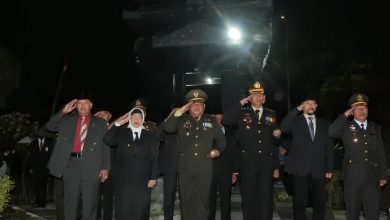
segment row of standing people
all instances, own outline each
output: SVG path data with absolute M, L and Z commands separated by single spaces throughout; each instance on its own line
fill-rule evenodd
M 293 175 L 294 189 L 294 219 L 305 219 L 305 210 L 309 195 L 312 199 L 315 219 L 324 219 L 325 201 L 325 180 L 332 178 L 333 160 L 331 140 L 328 134 L 335 137 L 342 136 L 346 149 L 346 163 L 344 173 L 349 181 L 345 181 L 347 212 L 347 219 L 354 219 L 362 204 L 369 219 L 377 219 L 379 212 L 379 188 L 386 184 L 386 168 L 379 127 L 371 122 L 367 123 L 367 98 L 362 94 L 351 96 L 351 108 L 330 126 L 323 120 L 315 115 L 317 105 L 314 98 L 308 98 L 286 115 L 279 127 L 275 112 L 262 106 L 265 101 L 264 87 L 257 80 L 248 88 L 249 96 L 243 99 L 223 115 L 222 124 L 237 127 L 233 144 L 235 149 L 233 173 L 231 177 L 233 183 L 239 175 L 241 187 L 243 214 L 243 219 L 272 219 L 272 206 L 273 178 L 279 178 L 277 145 L 283 132 L 292 136 L 286 167 L 286 171 Z M 64 178 L 65 192 L 65 219 L 76 219 L 76 214 L 78 199 L 82 195 L 84 219 L 95 219 L 99 181 L 106 181 L 110 167 L 110 155 L 108 145 L 117 147 L 115 182 L 119 187 L 115 187 L 115 195 L 116 219 L 147 219 L 149 214 L 150 196 L 151 188 L 156 184 L 157 172 L 157 153 L 158 139 L 155 134 L 144 129 L 143 122 L 146 113 L 140 108 L 133 108 L 131 112 L 114 121 L 112 128 L 107 131 L 107 123 L 89 114 L 92 104 L 89 99 L 81 99 L 68 103 L 61 111 L 50 120 L 46 127 L 50 130 L 59 132 L 56 146 L 48 166 L 52 174 Z M 210 192 L 213 176 L 213 159 L 221 156 L 226 145 L 226 139 L 221 126 L 213 116 L 204 113 L 207 96 L 203 91 L 195 89 L 186 94 L 187 104 L 177 109 L 162 123 L 161 128 L 168 133 L 176 133 L 179 145 L 178 154 L 178 175 L 181 199 L 181 214 L 184 219 L 208 219 Z M 356 120 L 366 124 L 365 130 L 355 124 Z M 345 121 L 350 114 L 354 115 L 355 120 Z M 357 169 L 366 175 L 356 176 Z M 70 114 L 76 107 L 78 114 Z M 88 134 L 83 138 L 85 126 Z M 297 114 L 303 110 L 303 115 Z M 361 111 L 362 117 L 357 117 Z M 122 126 L 128 122 L 128 126 Z M 87 118 L 85 123 L 83 117 Z

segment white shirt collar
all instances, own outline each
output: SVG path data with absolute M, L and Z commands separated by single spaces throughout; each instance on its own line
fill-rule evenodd
M 307 119 L 308 121 L 310 116 L 314 122 L 316 118 L 315 115 L 316 114 L 311 115 L 305 114 L 306 113 L 303 114 L 306 119 Z
M 362 123 L 363 125 L 364 123 L 364 128 L 367 129 L 367 120 L 366 120 L 363 122 L 357 121 L 359 120 L 354 119 L 354 120 L 359 126 L 360 128 Z

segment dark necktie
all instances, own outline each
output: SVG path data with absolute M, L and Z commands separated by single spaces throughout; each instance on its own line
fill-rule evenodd
M 366 130 L 364 124 L 362 122 L 361 127 L 364 132 Z
M 258 120 L 260 120 L 259 113 L 260 111 L 259 110 L 255 110 L 256 115 Z
M 135 134 L 135 141 L 138 142 L 140 141 L 138 134 L 138 132 L 134 132 Z
M 314 141 L 314 130 L 313 117 L 308 117 L 309 121 L 309 129 L 312 141 L 313 139 Z

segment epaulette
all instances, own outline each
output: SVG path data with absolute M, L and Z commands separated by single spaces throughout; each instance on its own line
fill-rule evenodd
M 144 124 L 145 130 L 152 131 L 154 131 L 158 129 L 157 124 L 155 122 L 148 121 L 144 122 Z

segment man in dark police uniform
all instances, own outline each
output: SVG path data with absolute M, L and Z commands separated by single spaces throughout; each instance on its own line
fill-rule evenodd
M 381 135 L 381 127 L 372 122 L 367 121 L 368 111 L 368 97 L 363 94 L 353 94 L 349 101 L 350 108 L 342 114 L 333 122 L 329 128 L 329 135 L 336 138 L 341 137 L 345 148 L 343 173 L 344 177 L 344 191 L 347 215 L 347 220 L 358 220 L 362 205 L 366 219 L 374 220 L 379 218 L 379 207 L 381 187 L 387 183 L 387 170 L 385 162 L 385 157 L 383 143 Z M 354 116 L 352 120 L 347 120 L 350 115 Z

